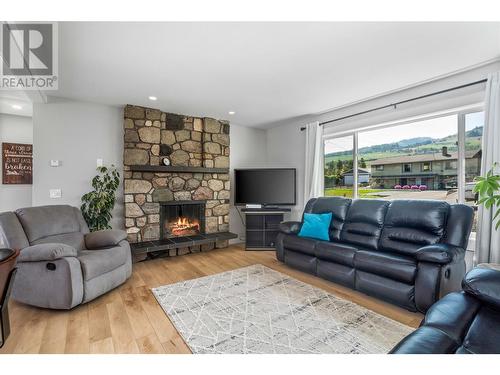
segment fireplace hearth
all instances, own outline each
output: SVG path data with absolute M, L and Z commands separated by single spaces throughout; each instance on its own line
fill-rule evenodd
M 178 237 L 192 236 L 206 233 L 205 232 L 205 215 L 206 201 L 170 201 L 166 202 L 160 202 L 160 239 L 168 239 Z

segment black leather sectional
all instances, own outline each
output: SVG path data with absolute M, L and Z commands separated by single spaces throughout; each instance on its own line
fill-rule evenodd
M 449 294 L 432 306 L 428 311 L 419 329 L 415 331 L 401 341 L 390 353 L 399 354 L 500 354 L 500 271 L 489 269 L 475 268 L 467 274 L 462 283 L 463 291 Z
M 465 272 L 465 251 L 472 225 L 473 210 L 466 205 L 456 204 L 451 205 L 442 201 L 420 200 L 397 200 L 391 201 L 368 199 L 349 199 L 338 197 L 311 198 L 303 212 L 314 213 L 332 212 L 333 217 L 330 229 L 330 241 L 321 241 L 297 236 L 302 222 L 285 222 L 280 225 L 281 233 L 277 236 L 276 247 L 277 259 L 292 267 L 379 298 L 413 311 L 425 312 L 438 299 L 450 292 L 460 290 L 460 284 Z

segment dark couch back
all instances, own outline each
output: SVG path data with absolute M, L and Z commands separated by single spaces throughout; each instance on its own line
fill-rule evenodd
M 396 200 L 391 202 L 385 220 L 379 244 L 380 250 L 397 252 L 410 255 L 414 253 L 420 248 L 424 246 L 440 242 L 445 232 L 446 225 L 450 204 L 441 201 L 421 200 Z
M 333 217 L 330 227 L 330 239 L 334 241 L 340 241 L 340 233 L 344 225 L 349 207 L 352 201 L 353 200 L 339 197 L 322 197 L 309 200 L 303 212 L 310 213 L 325 213 L 332 212 Z
M 387 210 L 389 206 L 389 201 L 365 199 L 358 199 L 352 201 L 348 211 L 346 221 L 342 229 L 340 238 L 342 242 L 346 242 L 358 245 L 370 249 L 378 250 L 378 244 Z
M 464 248 L 466 247 L 472 224 L 473 216 L 473 208 L 460 204 L 451 205 L 444 201 L 430 200 L 397 200 L 391 201 L 371 199 L 350 199 L 339 197 L 323 197 L 312 199 L 307 203 L 304 212 L 313 213 L 321 213 L 332 212 L 333 218 L 330 230 L 330 240 L 350 243 L 370 249 L 412 255 L 420 248 L 427 245 L 438 243 L 446 243 Z

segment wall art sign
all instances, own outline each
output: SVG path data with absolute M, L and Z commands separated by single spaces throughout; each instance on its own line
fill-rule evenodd
M 2 143 L 2 178 L 3 184 L 32 184 L 32 180 L 33 148 L 32 144 Z

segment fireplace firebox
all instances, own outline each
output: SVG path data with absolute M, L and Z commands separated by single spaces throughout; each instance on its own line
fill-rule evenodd
M 161 202 L 160 217 L 160 235 L 161 239 L 165 239 L 177 237 L 187 237 L 205 233 L 205 215 L 206 201 L 169 201 L 167 202 Z

